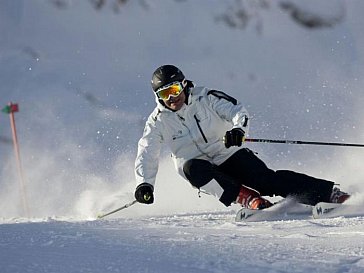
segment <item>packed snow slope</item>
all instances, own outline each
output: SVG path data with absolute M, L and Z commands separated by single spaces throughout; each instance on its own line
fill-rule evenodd
M 230 214 L 196 214 L 132 219 L 122 219 L 105 221 L 73 222 L 47 220 L 36 222 L 1 224 L 0 229 L 1 258 L 0 263 L 1 272 L 68 272 L 174 272 L 178 273 L 213 272 L 314 272 L 321 273 L 344 272 L 359 273 L 364 271 L 364 251 L 363 247 L 364 231 L 364 218 L 344 219 L 340 218 L 321 220 L 278 221 L 253 223 L 232 223 Z
M 20 112 L 15 114 L 29 205 L 33 217 L 43 217 L 51 215 L 81 215 L 105 206 L 104 202 L 113 202 L 113 194 L 126 196 L 127 201 L 134 189 L 133 168 L 137 142 L 142 133 L 145 120 L 156 104 L 150 86 L 151 73 L 160 65 L 170 63 L 179 66 L 188 78 L 196 83 L 227 92 L 242 101 L 252 115 L 250 137 L 362 143 L 364 139 L 363 104 L 363 66 L 362 1 L 251 1 L 210 1 L 208 6 L 204 1 L 126 1 L 106 1 L 98 6 L 95 1 L 44 1 L 4 0 L 0 2 L 1 38 L 0 72 L 1 80 L 1 103 L 5 106 L 8 101 L 19 102 Z M 360 163 L 363 158 L 363 150 L 356 148 L 248 144 L 274 169 L 292 169 L 335 181 L 347 190 L 356 191 L 362 189 L 363 169 Z M 0 210 L 3 217 L 24 216 L 19 194 L 19 180 L 15 162 L 8 117 L 3 113 L 0 117 L 0 157 L 2 163 L 0 169 Z M 206 202 L 197 198 L 197 194 L 176 175 L 170 164 L 169 152 L 165 149 L 156 188 L 157 201 L 152 210 L 159 214 L 172 199 L 177 206 L 169 206 L 171 212 L 186 212 Z M 305 18 L 322 18 L 320 27 L 308 28 L 293 19 L 294 8 Z M 165 184 L 173 184 L 172 188 L 179 191 L 173 197 Z M 188 195 L 191 202 L 184 202 Z
M 175 173 L 167 149 L 162 153 L 155 191 L 155 203 L 150 206 L 137 204 L 102 221 L 95 220 L 97 213 L 110 211 L 131 201 L 135 187 L 133 168 L 137 142 L 142 133 L 144 123 L 155 104 L 150 85 L 151 73 L 161 64 L 175 64 L 196 84 L 224 91 L 242 101 L 252 115 L 250 137 L 335 142 L 364 143 L 364 76 L 363 0 L 311 0 L 201 1 L 148 1 L 1 0 L 0 8 L 0 109 L 10 101 L 19 103 L 20 111 L 15 114 L 29 213 L 24 212 L 19 180 L 12 144 L 9 118 L 1 112 L 0 120 L 0 272 L 320 272 L 364 272 L 363 217 L 312 220 L 309 215 L 299 219 L 270 220 L 254 223 L 234 223 L 235 206 L 224 208 L 218 201 L 208 196 L 201 196 Z M 248 144 L 273 169 L 289 169 L 336 181 L 342 189 L 355 193 L 350 203 L 358 205 L 364 204 L 363 167 L 364 149 L 326 146 Z

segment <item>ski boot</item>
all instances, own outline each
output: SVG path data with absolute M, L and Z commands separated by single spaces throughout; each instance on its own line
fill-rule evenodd
M 260 196 L 260 194 L 256 191 L 252 189 L 245 186 L 241 186 L 241 188 L 237 198 L 236 203 L 240 204 L 244 207 L 249 209 L 258 210 L 264 209 L 269 207 L 273 205 L 272 203 Z
M 333 203 L 342 203 L 346 201 L 350 196 L 349 194 L 340 190 L 339 188 L 335 187 L 334 187 L 331 194 L 330 198 L 330 202 Z

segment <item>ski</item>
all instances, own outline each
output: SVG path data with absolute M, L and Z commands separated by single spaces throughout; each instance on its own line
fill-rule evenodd
M 312 207 L 312 215 L 314 219 L 330 218 L 339 217 L 349 217 L 364 216 L 364 210 L 362 206 L 343 203 L 344 204 L 332 203 L 321 202 Z
M 268 208 L 260 210 L 254 210 L 246 208 L 242 208 L 236 213 L 235 220 L 237 222 L 245 221 L 249 222 L 260 221 L 286 220 L 306 219 L 311 216 L 312 211 L 312 207 L 307 205 L 301 204 L 293 199 L 285 199 L 281 201 Z

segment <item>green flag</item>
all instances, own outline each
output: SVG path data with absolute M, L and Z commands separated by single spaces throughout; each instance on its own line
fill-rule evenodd
M 9 114 L 11 111 L 11 107 L 9 105 L 5 106 L 2 110 L 2 112 Z

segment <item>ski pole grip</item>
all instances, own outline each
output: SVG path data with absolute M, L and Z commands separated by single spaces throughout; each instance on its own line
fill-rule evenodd
M 151 199 L 151 195 L 149 193 L 145 193 L 143 196 L 143 198 L 145 201 L 149 201 Z

